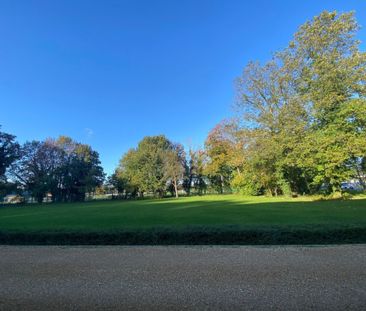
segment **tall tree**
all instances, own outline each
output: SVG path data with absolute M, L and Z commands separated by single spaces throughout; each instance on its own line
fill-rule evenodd
M 6 180 L 5 174 L 10 165 L 18 158 L 19 154 L 19 145 L 15 140 L 15 136 L 4 132 L 0 131 L 0 182 L 5 182 Z
M 325 11 L 311 21 L 304 24 L 295 35 L 293 40 L 286 49 L 276 54 L 272 60 L 263 66 L 257 63 L 249 63 L 239 81 L 239 105 L 243 112 L 241 121 L 245 128 L 251 132 L 253 138 L 248 149 L 255 152 L 247 154 L 247 163 L 253 162 L 250 167 L 261 182 L 260 183 L 272 193 L 285 192 L 286 188 L 294 192 L 307 192 L 318 188 L 323 184 L 329 185 L 329 192 L 339 189 L 342 181 L 355 174 L 356 169 L 360 168 L 360 159 L 365 153 L 365 105 L 366 55 L 359 50 L 359 43 L 354 36 L 358 28 L 353 13 L 339 14 Z
M 304 100 L 311 110 L 311 122 L 307 137 L 302 147 L 303 152 L 300 158 L 303 164 L 313 168 L 315 175 L 314 179 L 318 184 L 323 183 L 329 185 L 329 191 L 339 190 L 341 182 L 355 174 L 354 167 L 349 164 L 351 159 L 358 159 L 366 153 L 366 126 L 366 53 L 359 51 L 359 42 L 356 38 L 358 26 L 353 13 L 338 14 L 334 12 L 324 12 L 311 21 L 303 25 L 297 33 L 294 40 L 289 48 L 290 54 L 300 62 L 303 84 L 301 95 Z
M 43 142 L 35 141 L 25 143 L 21 149 L 21 156 L 12 169 L 13 176 L 22 184 L 25 189 L 29 190 L 40 204 L 47 193 L 51 193 L 53 201 L 81 201 L 85 199 L 85 193 L 93 191 L 98 186 L 102 184 L 104 178 L 104 174 L 99 159 L 98 153 L 92 150 L 90 146 L 78 143 L 67 137 L 61 137 L 57 140 L 49 139 Z
M 209 176 L 211 183 L 217 188 L 220 193 L 224 192 L 225 187 L 229 185 L 232 168 L 230 165 L 230 160 L 232 149 L 232 143 L 226 136 L 225 128 L 225 124 L 222 123 L 217 125 L 209 134 L 205 142 L 205 148 L 208 158 L 205 169 L 205 173 Z
M 52 143 L 62 151 L 62 152 L 58 174 L 58 190 L 55 195 L 55 198 L 62 201 L 83 201 L 85 198 L 85 194 L 93 191 L 98 186 L 102 185 L 105 175 L 99 159 L 99 154 L 88 145 L 79 143 L 74 141 L 68 137 L 61 136 Z
M 179 144 L 174 144 L 171 149 L 165 151 L 165 154 L 163 155 L 164 175 L 168 182 L 169 182 L 173 185 L 176 198 L 178 198 L 178 185 L 179 181 L 183 181 L 184 176 L 186 169 L 186 159 L 185 152 L 183 146 Z
M 189 159 L 186 163 L 185 175 L 183 181 L 183 187 L 188 196 L 191 194 L 192 186 L 197 190 L 199 195 L 202 195 L 206 188 L 207 188 L 207 184 L 206 184 L 204 172 L 207 158 L 204 150 L 197 150 L 189 149 Z
M 12 172 L 15 177 L 23 186 L 26 190 L 30 191 L 35 199 L 40 203 L 42 203 L 44 198 L 47 193 L 52 191 L 54 186 L 54 177 L 56 172 L 58 161 L 57 152 L 57 148 L 47 142 L 32 141 L 24 144 L 21 149 L 21 156 L 13 168 Z
M 126 176 L 128 181 L 137 188 L 141 196 L 146 192 L 153 193 L 155 196 L 162 197 L 165 193 L 167 181 L 167 176 L 165 173 L 164 161 L 167 151 L 173 150 L 173 145 L 163 134 L 158 136 L 147 136 L 140 141 L 136 149 L 131 149 L 123 156 L 117 169 L 120 176 Z

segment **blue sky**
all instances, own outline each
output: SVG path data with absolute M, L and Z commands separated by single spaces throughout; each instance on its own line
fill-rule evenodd
M 241 72 L 246 63 L 251 60 L 267 61 L 273 52 L 286 46 L 298 26 L 324 10 L 336 10 L 341 12 L 355 10 L 358 22 L 365 27 L 359 32 L 359 38 L 366 43 L 366 1 L 359 0 L 303 1 L 188 0 L 184 1 L 171 0 L 87 1 L 76 0 L 42 1 L 9 1 L 0 1 L 0 123 L 4 131 L 15 134 L 20 142 L 28 140 L 67 135 L 79 141 L 89 144 L 100 153 L 102 163 L 107 173 L 111 173 L 117 165 L 121 155 L 146 135 L 164 134 L 172 140 L 196 147 L 202 146 L 208 131 L 219 121 L 232 115 L 235 95 L 234 80 Z

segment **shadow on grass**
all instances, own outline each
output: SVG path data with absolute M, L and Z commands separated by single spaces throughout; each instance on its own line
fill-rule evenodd
M 366 243 L 366 199 L 352 200 L 306 201 L 282 198 L 277 201 L 270 198 L 261 198 L 257 200 L 245 199 L 238 199 L 227 197 L 219 199 L 211 197 L 192 198 L 180 200 L 171 199 L 130 201 L 115 201 L 105 202 L 100 206 L 100 202 L 82 203 L 98 207 L 98 211 L 108 208 L 111 213 L 107 216 L 125 218 L 124 223 L 131 221 L 131 227 L 127 228 L 122 225 L 103 230 L 93 230 L 95 223 L 87 223 L 91 229 L 77 231 L 72 228 L 61 230 L 27 230 L 13 231 L 0 229 L 0 244 L 15 245 L 260 245 L 317 244 Z M 80 221 L 88 221 L 87 217 L 94 212 L 88 209 L 79 210 Z M 148 223 L 149 227 L 139 227 L 140 221 Z M 114 214 L 114 207 L 118 207 L 119 214 Z M 62 205 L 54 206 L 54 211 Z M 50 218 L 53 213 L 50 208 Z M 73 207 L 64 203 L 64 206 Z M 174 222 L 178 219 L 181 223 Z M 67 217 L 65 223 L 67 228 Z

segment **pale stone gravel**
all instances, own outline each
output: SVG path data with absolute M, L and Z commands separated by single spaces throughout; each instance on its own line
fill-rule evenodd
M 366 245 L 342 245 L 338 246 L 316 246 L 310 247 L 296 246 L 252 247 L 187 246 L 169 247 L 140 246 L 132 247 L 115 246 L 95 247 L 19 246 L 0 246 L 0 310 L 366 310 Z

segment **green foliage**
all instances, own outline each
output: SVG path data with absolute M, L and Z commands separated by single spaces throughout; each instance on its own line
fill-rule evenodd
M 138 145 L 136 149 L 131 149 L 120 159 L 120 164 L 115 173 L 118 179 L 125 180 L 129 188 L 125 191 L 130 192 L 137 191 L 142 197 L 144 193 L 152 193 L 158 197 L 164 197 L 168 183 L 172 183 L 174 187 L 176 196 L 178 194 L 177 189 L 178 185 L 178 181 L 183 179 L 183 175 L 185 172 L 185 154 L 182 146 L 171 142 L 164 136 L 155 136 L 145 137 Z
M 171 142 L 164 135 L 144 137 L 135 148 L 124 154 L 114 174 L 108 180 L 108 186 L 125 198 L 142 197 L 146 194 L 162 198 L 168 192 L 177 197 L 179 190 L 184 189 L 187 195 L 191 194 L 192 186 L 200 196 L 208 189 L 220 193 L 235 191 L 247 195 L 257 195 L 261 194 L 294 196 L 318 193 L 326 197 L 344 196 L 341 191 L 342 182 L 355 178 L 366 189 L 366 53 L 360 51 L 356 35 L 359 27 L 352 12 L 340 14 L 325 11 L 300 27 L 286 48 L 278 52 L 266 63 L 250 62 L 237 80 L 239 113 L 235 119 L 223 121 L 211 130 L 205 142 L 205 150 L 190 151 L 187 159 L 183 146 Z M 12 173 L 12 178 L 41 203 L 46 194 L 51 193 L 54 201 L 83 201 L 86 194 L 102 184 L 104 177 L 98 154 L 90 146 L 78 143 L 67 137 L 52 140 L 27 142 L 20 148 L 12 135 L 0 131 L 0 194 L 4 194 L 15 186 L 8 184 L 6 176 Z
M 256 181 L 255 176 L 248 174 L 248 172 L 247 172 L 239 174 L 240 173 L 234 173 L 231 182 L 231 187 L 233 188 L 234 192 L 239 193 L 243 195 L 255 196 L 261 194 L 260 184 Z
M 183 180 L 184 176 L 186 172 L 186 158 L 183 146 L 179 144 L 175 144 L 177 145 L 173 145 L 171 150 L 167 150 L 164 154 L 163 158 L 163 162 L 164 176 L 174 190 L 175 195 L 178 199 L 178 185 L 179 181 Z M 172 190 L 169 191 L 173 194 Z
M 310 116 L 312 120 L 310 124 L 306 139 L 301 146 L 301 153 L 299 152 L 299 158 L 305 166 L 312 168 L 314 172 L 314 183 L 324 183 L 329 184 L 329 191 L 340 191 L 340 182 L 354 175 L 356 167 L 347 165 L 351 159 L 362 157 L 366 152 L 365 138 L 366 106 L 366 90 L 365 86 L 366 74 L 366 54 L 359 51 L 358 47 L 359 43 L 355 38 L 355 34 L 358 28 L 357 24 L 352 13 L 340 14 L 324 12 L 310 23 L 305 24 L 296 35 L 291 49 L 294 57 L 302 56 L 303 61 L 300 66 L 306 69 L 301 77 L 303 81 L 303 96 L 305 103 L 312 103 Z
M 192 186 L 196 189 L 198 194 L 201 195 L 205 192 L 207 188 L 207 184 L 204 177 L 204 173 L 206 161 L 206 153 L 202 150 L 192 150 L 192 148 L 189 152 L 189 163 L 186 168 L 186 175 L 184 179 L 183 184 L 185 190 L 188 195 L 190 195 Z
M 208 157 L 208 160 L 205 166 L 204 173 L 208 176 L 212 186 L 218 193 L 223 193 L 225 189 L 230 183 L 231 173 L 232 169 L 230 165 L 230 160 L 232 153 L 232 143 L 227 136 L 228 132 L 227 129 L 226 124 L 219 124 L 210 132 L 206 140 L 205 145 L 206 153 Z
M 9 183 L 6 176 L 6 173 L 8 169 L 19 156 L 19 144 L 15 140 L 15 136 L 4 132 L 0 131 L 0 197 L 4 196 L 8 193 L 13 192 L 16 188 L 14 183 Z
M 289 195 L 306 194 L 323 191 L 327 194 L 341 190 L 341 183 L 352 178 L 358 179 L 361 185 L 365 186 L 366 124 L 366 53 L 359 51 L 359 41 L 355 38 L 358 26 L 353 13 L 340 14 L 325 11 L 300 27 L 293 40 L 286 49 L 275 54 L 272 60 L 263 65 L 256 62 L 249 63 L 238 80 L 238 105 L 241 114 L 230 124 L 218 124 L 207 137 L 206 146 L 208 161 L 206 169 L 208 176 L 222 176 L 221 180 L 232 180 L 231 184 L 236 192 L 253 193 L 259 188 L 272 195 L 285 194 Z
M 117 174 L 119 173 L 115 172 L 110 176 L 108 178 L 106 184 L 107 191 L 110 192 L 114 193 L 115 191 L 119 194 L 122 195 L 124 194 L 126 199 L 127 198 L 126 193 L 131 193 L 131 191 L 134 195 L 137 194 L 129 189 L 129 185 L 127 179 L 123 175 L 119 175 Z
M 98 153 L 92 150 L 90 146 L 74 142 L 70 137 L 61 137 L 55 141 L 50 139 L 42 142 L 37 141 L 27 142 L 21 147 L 20 156 L 11 171 L 13 176 L 26 190 L 30 191 L 33 196 L 40 204 L 47 193 L 52 193 L 52 201 L 84 201 L 86 192 L 92 192 L 95 188 L 103 183 L 104 175 L 99 159 Z
M 0 231 L 0 244 L 5 245 L 115 245 L 290 245 L 349 244 L 366 243 L 366 229 L 362 227 L 328 228 L 327 227 L 283 228 L 252 228 L 228 225 L 228 226 L 213 227 L 199 226 L 190 226 L 182 228 L 166 228 L 162 227 L 143 229 L 127 229 L 110 232 L 111 231 L 86 232 L 82 231 L 62 232 L 30 232 L 26 233 Z

